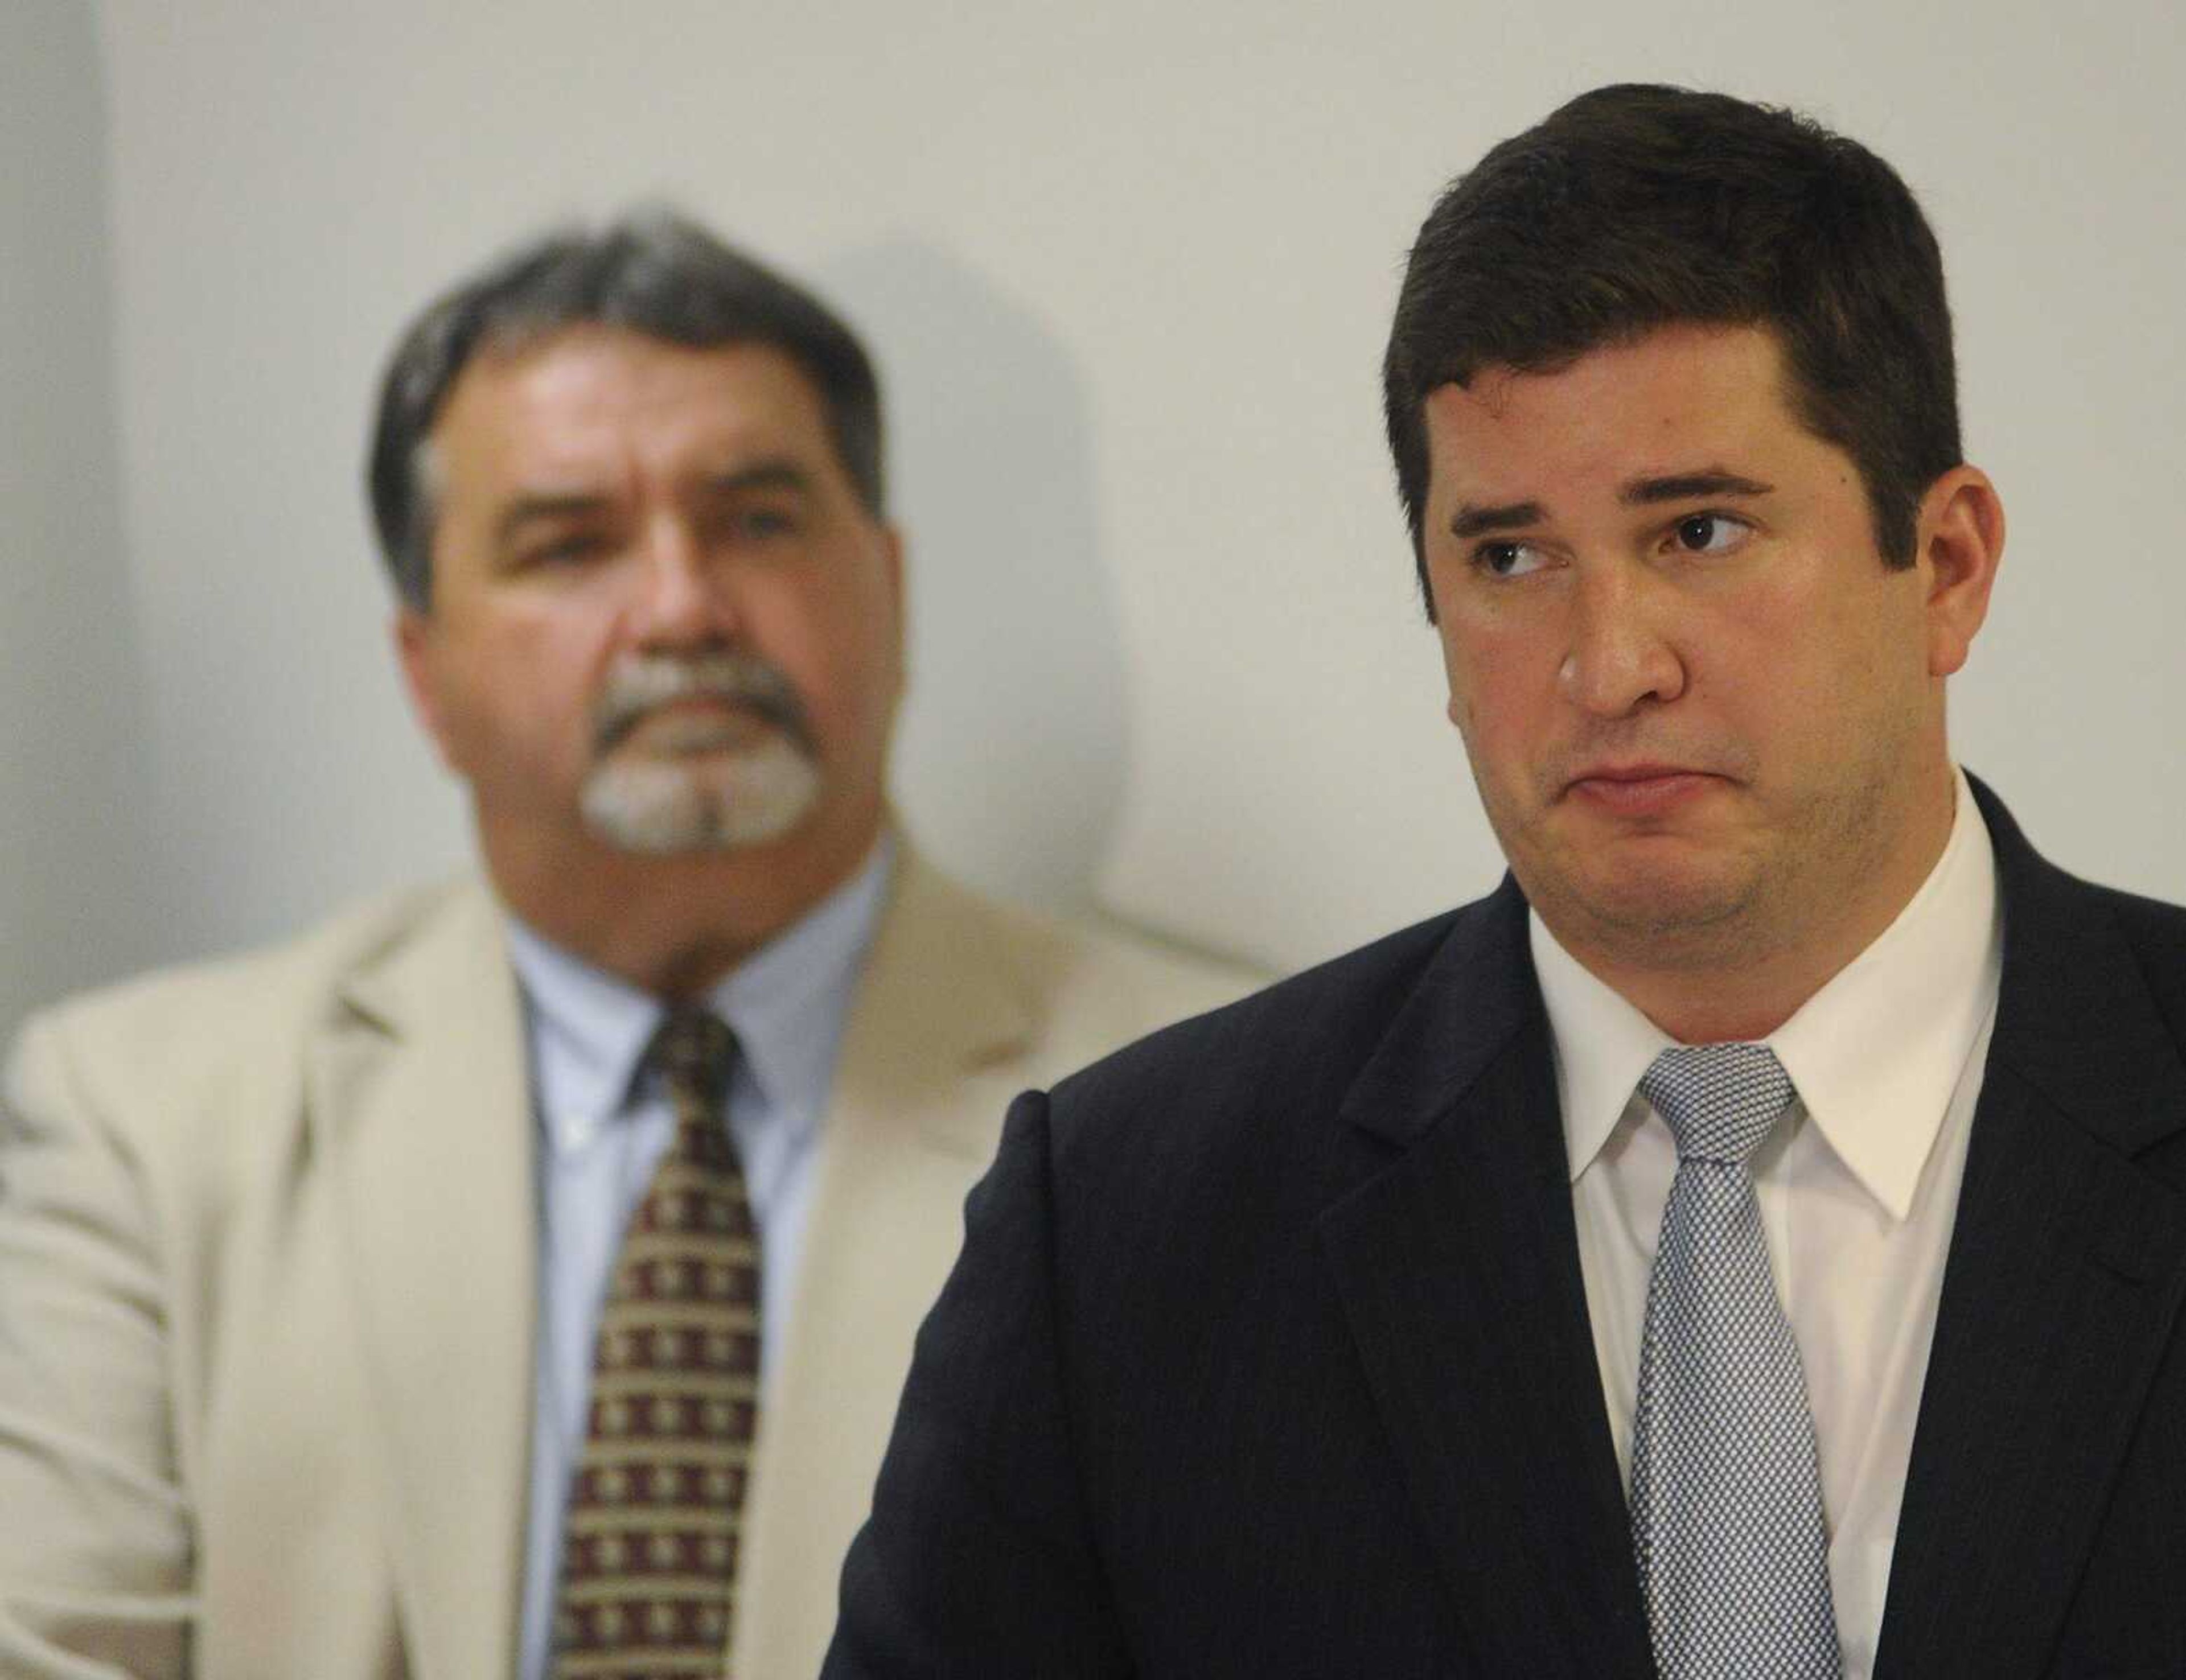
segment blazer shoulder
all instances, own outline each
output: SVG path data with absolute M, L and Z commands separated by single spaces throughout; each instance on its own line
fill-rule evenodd
M 1482 907 L 1471 905 L 1431 918 L 1283 978 L 1215 1010 L 1148 1035 L 1085 1071 L 1056 1095 L 1077 1102 L 1162 1078 L 1163 1069 L 1200 1065 L 1229 1068 L 1252 1085 L 1282 1088 L 1309 1066 L 1354 1065 L 1369 1055 L 1457 925 Z
M 2088 880 L 2041 857 L 1993 794 L 1978 787 L 1995 848 L 2004 906 L 2008 981 L 2015 967 L 2032 978 L 2032 994 L 2046 1011 L 2067 1000 L 2085 998 L 2090 984 L 2130 964 L 2174 1039 L 2186 1044 L 2186 907 Z
M 1029 987 L 1061 1011 L 1112 1020 L 1118 1029 L 1112 1044 L 1219 1008 L 1265 986 L 1273 977 L 1264 968 L 1194 950 L 1114 921 L 1086 919 L 1062 921 L 1030 912 L 996 907 L 1009 930 L 1006 936 Z
M 2186 970 L 2186 906 L 2124 891 L 2082 882 L 2084 888 L 2106 904 L 2136 952 L 2150 961 Z
M 2114 888 L 2089 886 L 2085 889 L 2105 906 L 2139 969 L 2141 977 L 2175 1041 L 2186 1045 L 2186 907 Z
M 1199 1289 L 1213 1247 L 1233 1253 L 1294 1243 L 1332 1203 L 1388 1165 L 1388 1146 L 1348 1122 L 1348 1103 L 1391 1039 L 1427 997 L 1442 1015 L 1435 977 L 1453 958 L 1451 935 L 1469 912 L 1459 910 L 1406 929 L 1210 1012 L 1146 1036 L 1057 1084 L 1042 1102 L 1029 1096 L 1020 1108 L 1027 1135 L 1037 1137 L 1057 1253 L 1105 1256 L 1154 1296 Z
M 270 945 L 154 971 L 72 997 L 36 1012 L 24 1023 L 8 1064 L 3 1093 L 9 1107 L 33 1111 L 53 1100 L 108 1109 L 119 1117 L 134 1112 L 186 1112 L 204 1093 L 229 1090 L 294 1063 L 315 1031 L 334 1016 L 345 986 L 423 942 L 495 927 L 490 895 L 482 882 L 468 877 L 390 893 L 345 908 L 300 934 Z
M 992 899 L 942 874 L 912 854 L 901 869 L 872 966 L 914 975 L 922 992 L 939 981 L 955 989 L 965 1008 L 983 990 L 995 993 L 995 1016 L 1015 1016 L 1032 1041 L 1043 1044 L 1055 1075 L 1168 1023 L 1216 1008 L 1267 983 L 1266 971 L 1183 946 L 1112 921 L 1062 918 Z
M 1415 994 L 1454 933 L 1480 905 L 1432 918 L 1291 977 L 1217 1010 L 1143 1037 L 1056 1086 L 1049 1102 L 1051 1147 L 1059 1181 L 1083 1181 L 1109 1195 L 1117 1184 L 1158 1179 L 1215 1185 L 1272 1168 L 1278 1160 L 1317 1161 L 1331 1148 L 1345 1099 Z

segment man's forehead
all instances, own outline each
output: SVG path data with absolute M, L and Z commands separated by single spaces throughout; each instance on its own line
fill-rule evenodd
M 818 462 L 829 448 L 819 395 L 799 365 L 773 346 L 744 343 L 698 348 L 678 345 L 619 328 L 589 325 L 565 329 L 543 340 L 482 352 L 460 376 L 433 428 L 434 452 L 460 478 L 466 466 L 486 474 L 623 473 L 650 467 L 701 474 L 731 470 L 756 454 Z
M 1429 391 L 1423 404 L 1434 478 L 1491 490 L 1483 480 L 1602 475 L 1619 479 L 1651 472 L 1687 470 L 1696 452 L 1717 456 L 1798 425 L 1786 397 L 1782 359 L 1772 333 L 1756 328 L 1678 325 L 1604 346 L 1545 368 L 1483 367 L 1463 384 L 1448 383 Z
M 625 328 L 581 322 L 545 336 L 481 348 L 458 377 L 438 417 L 444 423 L 468 406 L 531 411 L 563 419 L 691 406 L 774 406 L 786 412 L 817 411 L 820 395 L 801 367 L 787 352 L 770 344 L 741 341 L 701 346 L 685 345 Z
M 1785 361 L 1779 333 L 1768 324 L 1673 322 L 1612 338 L 1578 352 L 1541 362 L 1483 364 L 1462 381 L 1452 380 L 1433 389 L 1429 397 L 1454 392 L 1482 406 L 1499 412 L 1529 393 L 1544 389 L 1573 389 L 1600 394 L 1667 379 L 1716 389 L 1735 386 L 1772 389 L 1781 384 Z

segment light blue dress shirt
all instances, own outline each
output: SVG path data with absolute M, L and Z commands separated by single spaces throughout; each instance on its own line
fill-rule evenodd
M 664 1013 L 660 1000 L 580 960 L 511 919 L 507 929 L 511 956 L 525 1002 L 530 1069 L 536 1124 L 540 1302 L 521 1645 L 523 1680 L 547 1680 L 564 1504 L 582 1450 L 597 1322 L 621 1237 L 674 1134 L 673 1113 L 656 1079 L 639 1077 L 639 1062 Z M 885 836 L 864 867 L 802 919 L 718 984 L 709 1002 L 736 1033 L 743 1052 L 728 1094 L 727 1115 L 761 1240 L 761 1381 L 791 1306 L 813 1185 L 817 1145 L 849 1005 L 884 899 L 894 845 Z

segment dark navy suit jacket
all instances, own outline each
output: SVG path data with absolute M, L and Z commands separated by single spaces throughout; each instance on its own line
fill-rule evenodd
M 1528 954 L 1524 900 L 1508 881 L 1495 895 L 1141 1043 L 1013 1108 L 998 1160 L 969 1203 L 961 1258 L 922 1332 L 869 1522 L 850 1553 L 827 1680 L 1582 1680 L 1651 1673 L 1626 1516 L 1584 1301 L 1546 1018 Z M 2004 910 L 2004 976 L 1912 1453 L 1878 1656 L 1877 1680 L 2186 1674 L 2186 910 L 2083 884 L 2042 861 L 1984 788 Z

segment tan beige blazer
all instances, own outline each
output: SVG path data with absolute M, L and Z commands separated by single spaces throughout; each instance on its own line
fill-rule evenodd
M 519 1002 L 490 895 L 471 883 L 409 895 L 350 915 L 283 949 L 137 982 L 52 1011 L 25 1028 L 0 1104 L 0 1677 L 195 1676 L 209 1680 L 477 1680 L 514 1673 L 531 1416 L 535 1275 L 534 1145 Z M 992 1156 L 1008 1099 L 1161 1023 L 1234 996 L 1248 977 L 1018 915 L 978 899 L 910 860 L 901 865 L 851 1013 L 823 1140 L 793 1330 L 769 1364 L 732 1669 L 740 1680 L 796 1680 L 816 1673 L 832 1624 L 840 1558 L 862 1516 L 918 1324 L 957 1252 L 962 1198 Z

